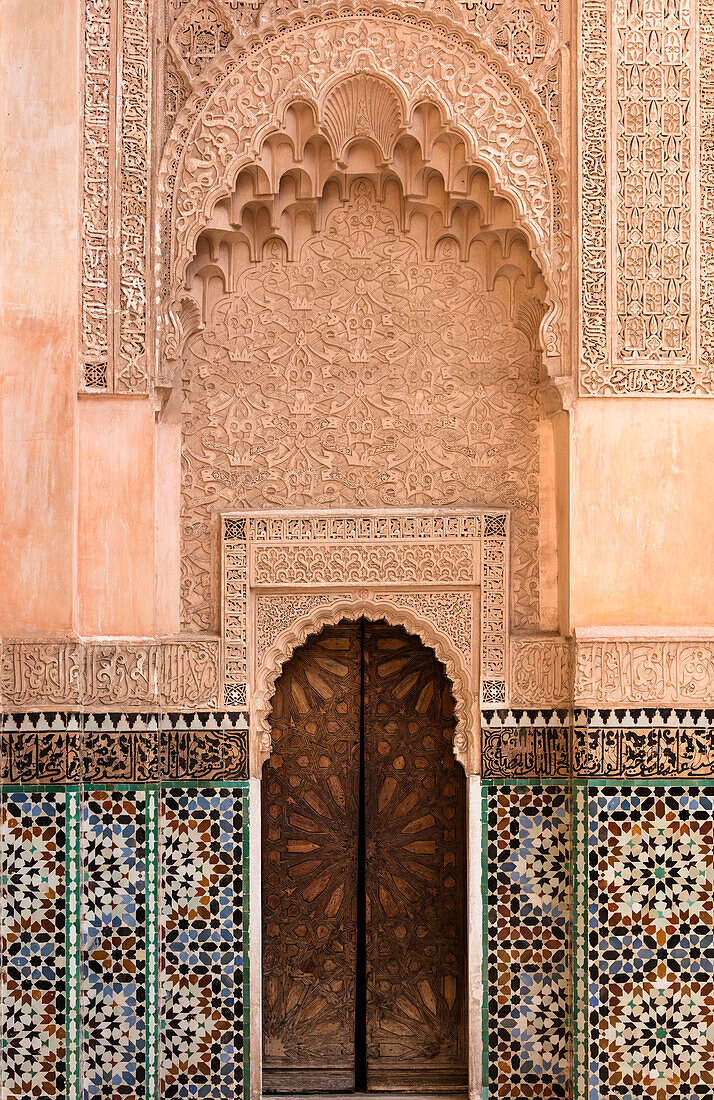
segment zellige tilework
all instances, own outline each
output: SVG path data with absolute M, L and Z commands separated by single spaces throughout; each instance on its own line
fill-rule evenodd
M 86 792 L 82 808 L 82 847 L 84 878 L 82 932 L 83 1096 L 110 1100 L 144 1100 L 146 1093 L 147 1030 L 147 816 L 146 811 L 147 791 L 120 789 Z
M 590 1055 L 588 1100 L 709 1100 L 714 1094 L 714 784 L 643 786 L 624 783 L 589 788 L 588 888 L 589 1038 Z
M 3 862 L 1 919 L 5 969 L 0 1010 L 2 1027 L 3 1100 L 63 1100 L 71 1094 L 68 1072 L 66 1014 L 68 969 L 67 960 L 67 795 L 64 791 L 2 792 L 0 824 Z
M 569 791 L 565 785 L 525 785 L 515 784 L 487 784 L 484 788 L 485 852 L 485 947 L 487 987 L 484 1082 L 488 1081 L 489 1100 L 567 1100 L 571 1095 L 569 1019 L 569 906 L 570 816 Z
M 195 1098 L 199 1100 L 240 1100 L 243 1096 L 243 994 L 244 940 L 243 917 L 243 792 L 237 787 L 202 788 L 174 787 L 162 791 L 163 886 L 162 925 L 163 958 L 161 1083 L 164 1100 Z

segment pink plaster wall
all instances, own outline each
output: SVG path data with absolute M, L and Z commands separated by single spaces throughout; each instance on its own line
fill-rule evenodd
M 180 387 L 176 386 L 156 426 L 156 629 L 159 634 L 174 634 L 180 632 L 180 499 L 181 477 L 181 396 Z
M 79 29 L 80 0 L 55 0 L 28 5 L 27 0 L 1 0 L 0 7 L 0 377 L 0 458 L 3 470 L 0 515 L 3 542 L 0 557 L 0 632 L 16 637 L 67 631 L 73 627 L 75 551 L 75 464 L 78 254 L 77 213 L 80 104 Z
M 679 399 L 590 399 L 579 401 L 575 414 L 571 507 L 571 609 L 573 626 L 714 626 L 714 401 Z
M 154 631 L 154 416 L 150 402 L 145 399 L 101 396 L 79 398 L 78 627 L 81 635 L 151 635 Z

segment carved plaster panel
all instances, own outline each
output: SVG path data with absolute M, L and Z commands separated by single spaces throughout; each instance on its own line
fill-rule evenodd
M 136 710 L 151 708 L 183 709 L 214 708 L 218 705 L 218 642 L 204 639 L 199 641 L 124 642 L 8 642 L 3 645 L 0 690 L 3 708 L 20 710 L 75 709 L 79 707 Z
M 633 777 L 645 779 L 707 776 L 714 776 L 714 710 L 668 710 L 631 708 L 626 710 L 576 711 L 574 718 L 573 741 L 573 772 L 574 776 Z
M 679 706 L 711 706 L 714 699 L 714 643 L 710 640 L 662 640 L 585 640 L 577 642 L 574 697 L 576 706 L 620 706 L 628 704 Z
M 570 775 L 570 737 L 571 715 L 568 709 L 519 710 L 484 710 L 481 717 L 482 751 L 482 775 L 489 778 L 528 778 L 562 777 Z
M 255 595 L 255 658 L 258 664 L 262 663 L 266 653 L 284 631 L 289 630 L 294 622 L 313 613 L 317 608 L 324 607 L 336 601 L 348 600 L 350 595 L 349 591 L 337 592 L 305 592 L 285 594 Z
M 557 136 L 538 96 L 495 49 L 469 32 L 464 12 L 446 3 L 418 5 L 413 11 L 396 1 L 383 9 L 377 1 L 351 6 L 349 0 L 337 6 L 315 3 L 284 10 L 271 6 L 262 8 L 259 28 L 238 36 L 209 67 L 197 91 L 176 120 L 162 163 L 160 204 L 166 214 L 161 233 L 165 355 L 173 357 L 182 338 L 181 304 L 186 275 L 201 230 L 208 225 L 217 202 L 230 195 L 239 170 L 252 164 L 262 167 L 276 149 L 289 147 L 278 135 L 287 119 L 315 117 L 325 133 L 330 126 L 324 110 L 334 79 L 369 70 L 397 96 L 403 121 L 411 119 L 420 103 L 438 104 L 442 127 L 458 130 L 465 142 L 468 163 L 484 165 L 498 193 L 509 196 L 548 284 L 548 313 L 541 327 L 544 346 L 558 374 L 565 341 L 567 261 L 563 163 Z M 261 180 L 270 189 L 276 179 L 274 170 Z M 292 134 L 288 142 L 294 148 L 300 134 Z
M 443 661 L 454 688 L 457 716 L 457 753 L 477 769 L 478 700 L 505 702 L 508 671 L 507 661 L 508 513 L 424 510 L 387 512 L 346 512 L 252 513 L 223 516 L 223 687 L 225 706 L 241 707 L 249 703 L 257 758 L 262 759 L 269 750 L 268 717 L 274 684 L 282 666 L 296 645 L 328 623 L 363 616 L 400 624 L 423 639 Z
M 149 0 L 84 0 L 84 65 L 81 254 L 81 320 L 80 389 L 91 391 L 147 393 L 149 380 L 146 350 L 149 177 Z
M 219 282 L 219 296 L 200 332 L 190 341 L 184 366 L 182 494 L 182 582 L 184 627 L 195 631 L 217 626 L 216 558 L 210 523 L 219 507 L 394 506 L 509 506 L 513 519 L 513 622 L 538 628 L 539 358 L 532 350 L 540 314 L 537 300 L 524 290 L 529 267 L 524 242 L 508 241 L 508 277 L 488 262 L 501 249 L 495 240 L 472 248 L 471 261 L 462 260 L 453 235 L 441 241 L 430 259 L 423 236 L 405 234 L 400 227 L 400 207 L 376 201 L 373 182 L 358 180 L 350 202 L 337 204 L 325 217 L 322 232 L 307 241 L 294 261 L 286 261 L 282 244 L 274 239 L 266 258 L 238 275 L 231 253 L 197 260 L 194 274 L 200 300 Z M 281 548 L 263 549 L 266 571 L 278 573 Z M 417 568 L 437 574 L 447 564 L 422 553 Z M 346 558 L 342 565 L 344 580 L 360 580 L 353 572 Z M 456 546 L 452 566 L 454 584 L 461 581 Z M 393 568 L 408 572 L 406 560 Z M 408 556 L 408 547 L 391 551 Z
M 714 51 L 711 4 L 699 8 L 684 0 L 667 4 L 643 0 L 587 0 L 579 6 L 582 73 L 580 83 L 581 183 L 581 390 L 582 394 L 714 394 L 714 344 L 712 218 L 711 130 L 714 113 L 714 88 L 708 74 Z
M 531 638 L 511 638 L 511 701 L 514 707 L 556 707 L 569 706 L 572 698 L 572 664 L 573 646 L 569 639 L 558 637 L 535 637 Z

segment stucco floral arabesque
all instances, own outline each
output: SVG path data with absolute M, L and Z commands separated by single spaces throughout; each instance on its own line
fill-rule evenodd
M 714 9 L 711 3 L 692 5 L 686 0 L 665 4 L 655 0 L 584 0 L 578 7 L 582 73 L 579 81 L 581 290 L 580 387 L 584 395 L 697 395 L 714 393 L 714 183 L 713 163 L 714 87 L 710 75 L 714 54 Z
M 330 125 L 321 110 L 334 82 L 358 72 L 372 71 L 386 83 L 399 108 L 401 133 L 405 133 L 419 103 L 434 103 L 441 129 L 458 130 L 465 148 L 466 163 L 483 167 L 498 194 L 508 196 L 545 279 L 547 312 L 541 323 L 541 340 L 551 373 L 560 374 L 567 341 L 568 248 L 565 169 L 558 136 L 539 98 L 500 52 L 471 31 L 464 10 L 445 2 L 411 8 L 401 3 L 309 3 L 286 10 L 263 6 L 259 27 L 235 36 L 195 83 L 195 90 L 176 119 L 161 162 L 159 194 L 162 303 L 163 357 L 160 382 L 170 385 L 186 331 L 191 329 L 192 311 L 184 312 L 185 277 L 200 235 L 217 205 L 231 194 L 239 171 L 251 164 L 266 168 L 268 192 L 282 176 L 280 158 L 269 167 L 268 158 L 277 147 L 284 154 L 297 135 L 280 140 L 281 128 L 296 103 L 312 111 L 320 129 Z M 435 134 L 429 133 L 426 154 L 429 158 Z M 387 167 L 392 150 L 383 150 Z
M 147 354 L 149 235 L 148 228 L 150 185 L 150 0 L 84 0 L 84 65 L 80 306 L 81 310 L 80 389 L 94 392 L 147 393 L 152 385 Z
M 416 241 L 401 233 L 396 214 L 376 202 L 372 183 L 357 182 L 352 201 L 329 212 L 322 232 L 305 245 L 298 260 L 286 264 L 282 245 L 275 240 L 263 262 L 248 267 L 231 293 L 219 298 L 204 329 L 190 340 L 184 369 L 182 515 L 183 523 L 182 585 L 185 627 L 196 630 L 217 627 L 217 563 L 209 534 L 216 509 L 227 507 L 419 506 L 491 505 L 512 507 L 513 537 L 512 575 L 514 623 L 538 627 L 538 357 L 509 316 L 508 301 L 486 288 L 487 271 L 481 264 L 460 262 L 455 242 L 449 237 L 436 260 L 426 261 Z

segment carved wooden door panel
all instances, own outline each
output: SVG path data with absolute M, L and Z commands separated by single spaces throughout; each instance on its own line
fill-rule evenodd
M 364 720 L 366 867 L 366 1055 L 368 1088 L 421 1092 L 467 1086 L 466 946 L 465 777 L 453 754 L 454 706 L 448 678 L 433 653 L 399 627 L 366 623 Z
M 357 860 L 360 765 L 361 624 L 330 626 L 295 652 L 277 683 L 272 712 L 273 753 L 265 768 L 263 787 L 263 1070 L 265 1091 L 347 1090 L 354 1087 L 356 975 Z

